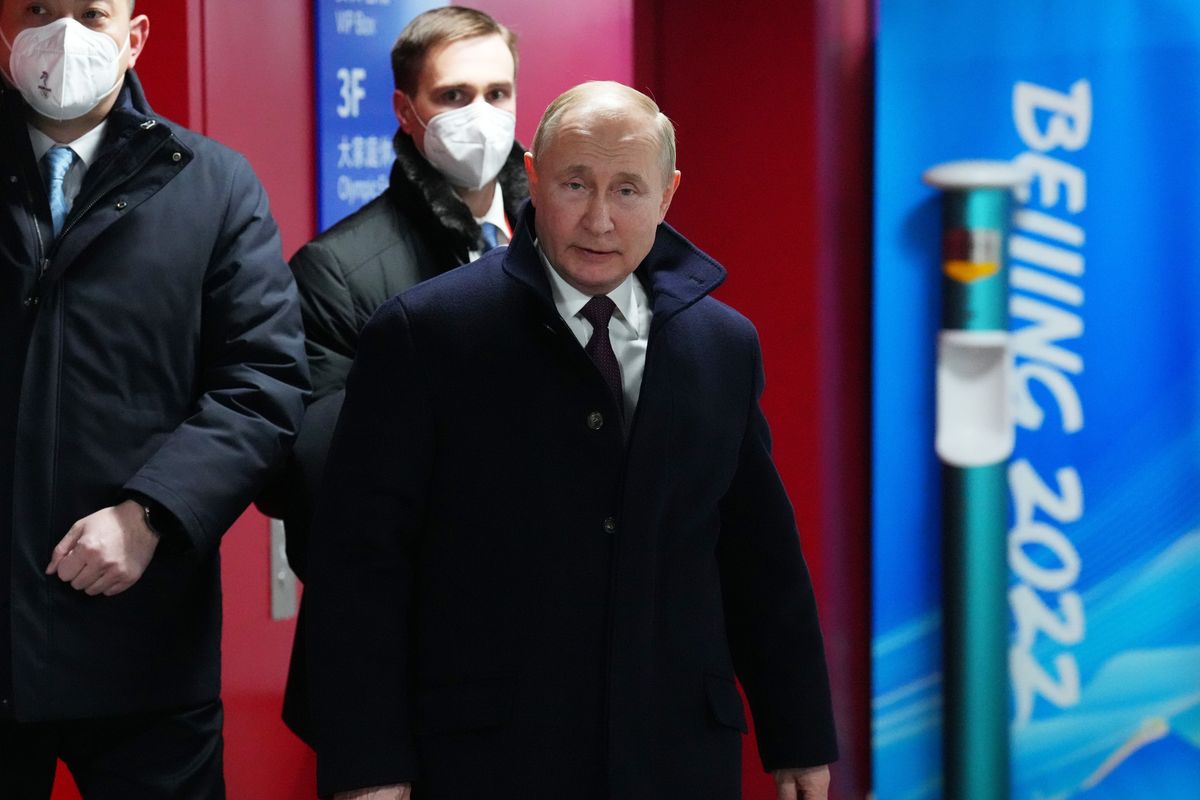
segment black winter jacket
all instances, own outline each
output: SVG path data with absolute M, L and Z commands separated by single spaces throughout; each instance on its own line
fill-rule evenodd
M 26 130 L 27 108 L 15 90 L 0 90 L 0 554 L 0 688 L 19 720 L 82 718 L 175 708 L 213 700 L 219 693 L 221 614 L 218 548 L 222 535 L 255 495 L 268 472 L 287 453 L 300 420 L 308 384 L 297 295 L 262 188 L 243 156 L 153 114 L 132 71 L 111 114 L 100 158 L 91 165 L 59 238 L 53 240 L 46 194 Z M 53 548 L 76 520 L 124 499 L 135 492 L 162 506 L 177 522 L 173 536 L 164 536 L 140 582 L 116 597 L 90 597 L 44 573 Z
M 286 520 L 289 563 L 303 580 L 306 572 L 306 546 L 314 498 L 343 397 L 346 378 L 357 350 L 360 332 L 377 309 L 392 296 L 420 282 L 468 262 L 470 251 L 486 251 L 478 223 L 444 177 L 418 152 L 408 134 L 398 133 L 394 142 L 397 155 L 387 191 L 301 248 L 290 261 L 299 290 L 314 392 L 289 468 L 259 505 L 264 512 Z M 529 192 L 523 165 L 524 147 L 516 142 L 499 177 L 506 213 L 513 222 Z
M 300 292 L 309 360 L 313 375 L 314 400 L 343 389 L 356 351 L 360 332 L 377 309 L 392 296 L 424 280 L 468 262 L 470 250 L 486 251 L 477 222 L 446 180 L 419 154 L 408 135 L 396 136 L 397 157 L 386 192 L 300 249 L 290 261 Z M 528 191 L 523 165 L 523 147 L 515 143 L 500 177 L 506 214 L 514 221 Z

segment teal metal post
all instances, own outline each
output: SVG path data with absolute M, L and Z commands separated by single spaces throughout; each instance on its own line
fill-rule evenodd
M 1007 235 L 1009 231 L 1013 188 L 1023 182 L 1021 174 L 1007 162 L 972 162 L 942 164 L 926 172 L 924 181 L 943 190 L 942 291 L 942 328 L 938 341 L 936 450 L 942 463 L 943 602 L 944 796 L 948 800 L 1010 800 L 1010 783 L 1007 567 L 1008 491 L 1006 471 L 1015 438 L 1007 395 L 1009 367 Z

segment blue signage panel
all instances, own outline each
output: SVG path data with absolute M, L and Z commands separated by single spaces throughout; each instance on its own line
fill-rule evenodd
M 390 62 L 390 49 L 402 29 L 416 14 L 448 3 L 425 0 L 316 0 L 316 118 L 318 158 L 318 227 L 322 231 L 380 194 L 386 188 L 394 154 L 392 143 L 397 124 L 392 108 L 394 86 Z
M 884 800 L 941 798 L 942 674 L 940 473 L 933 446 L 941 241 L 937 193 L 919 181 L 924 169 L 946 161 L 977 158 L 1011 160 L 1033 178 L 1014 215 L 1010 241 L 1011 382 L 1017 444 L 1007 470 L 1010 509 L 1007 525 L 1012 797 L 1023 798 L 1195 798 L 1200 784 L 1200 264 L 1194 231 L 1200 230 L 1200 96 L 1193 87 L 1200 70 L 1200 5 L 1180 0 L 1060 0 L 995 0 L 961 4 L 881 3 L 878 53 L 875 230 L 873 528 L 874 543 L 873 740 L 876 796 Z

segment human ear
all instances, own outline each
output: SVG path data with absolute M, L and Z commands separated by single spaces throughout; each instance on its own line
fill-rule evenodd
M 664 190 L 662 199 L 659 210 L 660 222 L 664 220 L 675 193 L 679 186 L 681 179 L 681 172 L 675 169 L 667 186 Z
M 144 48 L 149 35 L 150 25 L 148 16 L 143 14 L 130 19 L 128 67 L 132 70 Z
M 539 182 L 534 156 L 531 152 L 527 151 L 524 154 L 524 164 L 530 190 L 530 195 L 531 203 L 536 207 L 536 196 L 538 192 Z

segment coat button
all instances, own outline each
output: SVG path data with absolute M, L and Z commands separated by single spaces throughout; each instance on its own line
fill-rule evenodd
M 114 205 L 117 210 L 123 210 L 128 206 L 127 201 L 121 200 Z
M 606 533 L 611 534 L 615 533 L 617 527 L 615 518 L 610 516 L 603 521 L 603 529 Z
M 172 161 L 178 163 L 182 158 L 182 154 L 179 152 L 174 152 L 171 157 Z
M 595 431 L 599 430 L 603 427 L 604 421 L 603 415 L 597 411 L 593 411 L 587 415 L 587 427 L 591 430 Z

